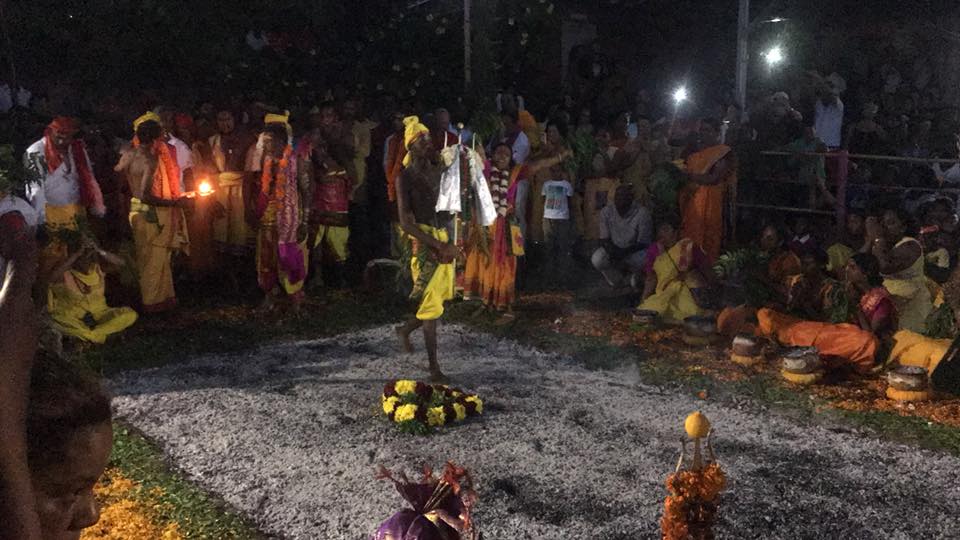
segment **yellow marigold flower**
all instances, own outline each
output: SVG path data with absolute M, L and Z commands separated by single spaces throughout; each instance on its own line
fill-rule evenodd
M 442 406 L 427 409 L 427 414 L 428 424 L 431 426 L 441 426 L 445 424 L 445 414 Z
M 466 417 L 466 408 L 462 404 L 458 403 L 453 403 L 453 407 L 456 414 L 456 421 L 463 421 Z
M 391 396 L 386 398 L 382 398 L 382 403 L 383 409 L 385 414 L 389 414 L 393 412 L 399 402 L 399 398 L 395 396 Z
M 414 404 L 405 404 L 397 407 L 394 417 L 395 422 L 399 423 L 410 420 L 414 420 L 417 410 L 418 410 L 418 406 Z
M 395 390 L 397 394 L 401 395 L 409 393 L 414 393 L 416 389 L 416 382 L 411 380 L 398 380 L 395 384 Z
M 482 414 L 483 410 L 483 402 L 479 397 L 475 395 L 471 395 L 464 399 L 468 402 L 476 403 L 476 410 L 478 414 Z

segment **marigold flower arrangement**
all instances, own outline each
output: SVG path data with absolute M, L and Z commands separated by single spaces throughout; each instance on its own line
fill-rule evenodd
M 466 393 L 459 389 L 444 385 L 434 385 L 412 380 L 395 380 L 386 384 L 381 397 L 381 404 L 384 414 L 397 425 L 401 431 L 417 434 L 428 434 L 436 428 L 454 422 L 460 422 L 472 416 L 483 414 L 483 402 L 477 395 Z
M 665 499 L 664 512 L 661 522 L 662 536 L 663 540 L 709 540 L 714 538 L 713 527 L 718 506 L 719 495 L 726 483 L 725 474 L 715 459 L 709 439 L 711 433 L 709 421 L 701 413 L 697 412 L 690 415 L 684 424 L 688 435 L 693 441 L 694 451 L 690 468 L 684 468 L 686 455 L 686 440 L 683 441 L 680 458 L 675 472 L 667 477 L 666 484 L 669 494 Z M 701 439 L 706 440 L 707 456 L 705 460 L 701 454 Z

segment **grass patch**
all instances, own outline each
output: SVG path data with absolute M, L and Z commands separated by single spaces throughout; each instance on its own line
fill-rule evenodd
M 175 522 L 183 537 L 214 540 L 229 539 L 241 540 L 262 538 L 255 528 L 228 508 L 223 502 L 213 498 L 169 469 L 160 450 L 130 428 L 119 422 L 114 425 L 114 439 L 110 465 L 122 471 L 123 475 L 141 486 L 134 497 L 145 507 L 151 508 L 157 520 L 164 523 Z

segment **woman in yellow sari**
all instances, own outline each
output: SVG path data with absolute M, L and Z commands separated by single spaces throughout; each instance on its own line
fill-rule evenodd
M 682 214 L 682 228 L 681 237 L 689 239 L 701 247 L 711 260 L 716 260 L 721 252 L 726 224 L 724 219 L 725 207 L 734 200 L 736 185 L 736 174 L 735 157 L 730 147 L 719 143 L 720 125 L 716 119 L 709 118 L 701 120 L 699 149 L 686 158 L 685 166 L 690 182 L 681 194 L 679 203 Z
M 105 294 L 105 275 L 99 263 L 100 260 L 114 267 L 122 266 L 124 262 L 122 258 L 102 250 L 91 239 L 85 239 L 83 245 L 72 253 L 58 268 L 54 269 L 48 291 L 48 310 L 55 327 L 66 335 L 72 336 L 84 341 L 100 344 L 104 343 L 109 336 L 122 331 L 134 324 L 139 316 L 135 311 L 126 307 L 112 308 L 107 305 Z
M 882 218 L 882 224 L 874 217 L 868 218 L 866 223 L 867 235 L 867 248 L 880 261 L 880 270 L 884 277 L 884 286 L 892 295 L 899 317 L 900 324 L 899 328 L 919 333 L 924 330 L 927 317 L 933 309 L 933 302 L 924 272 L 924 261 L 922 245 L 916 240 L 908 235 L 910 216 L 902 209 L 886 210 Z
M 706 255 L 694 242 L 687 238 L 679 239 L 676 219 L 665 221 L 658 226 L 657 235 L 657 243 L 650 247 L 647 256 L 646 280 L 643 295 L 644 299 L 638 308 L 639 311 L 653 311 L 659 314 L 662 320 L 669 324 L 679 323 L 688 317 L 704 315 L 705 311 L 697 305 L 693 291 L 703 287 L 713 278 Z

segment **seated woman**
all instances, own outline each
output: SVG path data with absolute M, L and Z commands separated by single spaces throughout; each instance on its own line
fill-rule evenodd
M 105 276 L 98 260 L 102 260 L 115 268 L 124 265 L 123 259 L 100 248 L 90 239 L 84 239 L 82 246 L 73 252 L 62 265 L 51 273 L 48 300 L 49 313 L 57 329 L 67 335 L 98 344 L 104 343 L 108 336 L 122 331 L 134 324 L 138 317 L 136 312 L 129 308 L 111 308 L 107 305 L 105 295 Z
M 766 286 L 772 291 L 773 296 L 770 300 L 771 305 L 786 304 L 787 289 L 793 277 L 801 273 L 801 262 L 798 256 L 786 247 L 783 233 L 774 225 L 769 225 L 764 228 L 759 241 L 759 247 L 768 256 L 767 270 L 761 278 Z M 755 325 L 750 321 L 755 320 L 757 306 L 743 305 L 724 308 L 717 318 L 717 326 L 720 334 L 732 337 L 740 333 L 751 333 L 755 332 Z
M 713 274 L 706 255 L 692 240 L 679 238 L 679 219 L 673 216 L 659 224 L 657 231 L 657 242 L 648 249 L 646 271 L 646 279 L 643 295 L 643 301 L 637 309 L 643 311 L 655 311 L 666 323 L 680 323 L 686 318 L 699 315 L 705 315 L 706 311 L 697 305 L 694 294 L 695 290 L 703 288 L 713 281 Z
M 30 396 L 27 408 L 27 458 L 41 531 L 41 538 L 79 538 L 82 530 L 99 522 L 99 511 L 93 488 L 105 469 L 111 453 L 112 443 L 112 429 L 110 400 L 99 384 L 78 371 L 76 367 L 53 356 L 40 355 L 33 368 L 30 385 Z
M 802 319 L 767 308 L 759 310 L 757 314 L 759 333 L 774 338 L 783 345 L 795 347 L 816 347 L 829 367 L 833 369 L 849 366 L 859 373 L 868 373 L 873 369 L 881 343 L 875 331 L 887 336 L 896 325 L 895 309 L 889 295 L 883 288 L 877 260 L 870 255 L 858 254 L 847 263 L 847 289 L 857 300 L 856 324 L 844 323 L 831 323 Z M 811 309 L 811 303 L 804 309 Z
M 828 260 L 827 271 L 839 279 L 843 278 L 847 263 L 854 254 L 863 250 L 865 240 L 864 233 L 865 211 L 855 208 L 851 208 L 847 210 L 845 233 L 833 244 L 827 248 Z
M 927 280 L 924 273 L 924 259 L 921 244 L 914 238 L 908 235 L 911 218 L 903 209 L 887 210 L 883 215 L 882 225 L 874 218 L 868 218 L 866 223 L 867 235 L 867 250 L 879 259 L 881 272 L 885 278 L 884 285 L 892 296 L 899 316 L 900 328 L 919 333 L 923 331 L 927 317 L 933 309 L 933 303 Z

